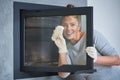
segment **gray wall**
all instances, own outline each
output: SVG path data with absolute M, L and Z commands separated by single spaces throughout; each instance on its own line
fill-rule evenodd
M 60 6 L 65 6 L 69 3 L 71 3 L 77 6 L 86 6 L 87 4 L 87 0 L 0 0 L 0 80 L 13 80 L 13 64 L 14 66 L 13 61 L 13 1 L 26 2 L 32 3 L 43 4 L 55 5 Z M 34 78 L 32 79 L 28 79 L 31 80 L 42 80 L 46 78 Z M 48 78 L 47 80 L 49 80 Z M 51 80 L 53 80 L 52 78 Z
M 41 4 L 47 4 L 51 5 L 64 6 L 69 3 L 71 3 L 77 6 L 86 6 L 87 4 L 87 0 L 0 0 L 0 80 L 13 80 L 13 1 L 25 2 Z M 94 28 L 96 29 L 105 35 L 106 38 L 109 39 L 110 43 L 114 46 L 119 53 L 120 47 L 120 35 L 119 37 L 120 31 L 120 15 L 119 17 L 120 11 L 120 0 L 88 0 L 88 5 L 90 5 L 94 6 Z M 32 79 L 27 79 L 30 80 L 43 80 L 43 77 L 42 79 L 38 78 L 34 78 Z
M 120 0 L 87 0 L 88 2 L 86 3 L 90 6 L 93 6 L 94 8 L 94 22 L 93 20 L 94 24 L 94 28 L 100 32 L 108 39 L 112 46 L 114 46 L 120 55 L 120 41 L 119 43 L 120 39 L 120 34 L 119 36 L 120 32 Z

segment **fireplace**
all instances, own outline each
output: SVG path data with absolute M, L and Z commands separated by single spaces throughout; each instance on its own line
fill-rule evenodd
M 68 65 L 64 65 L 60 67 L 58 67 L 58 58 L 59 54 L 58 53 L 58 49 L 54 43 L 51 39 L 52 34 L 53 30 L 57 25 L 61 25 L 61 22 L 62 16 L 69 15 L 81 15 L 82 27 L 83 25 L 82 30 L 86 32 L 86 47 L 88 46 L 92 46 L 93 44 L 92 37 L 93 32 L 92 28 L 93 29 L 92 25 L 93 25 L 92 11 L 92 7 L 82 7 L 70 9 L 65 8 L 56 6 L 32 4 L 24 3 L 16 3 L 18 2 L 14 3 L 14 72 L 15 76 L 14 77 L 15 79 L 24 78 L 36 77 L 47 76 L 57 75 L 57 72 L 70 72 L 74 73 L 78 71 L 90 72 L 94 72 L 93 69 L 93 60 L 87 55 L 85 55 L 85 59 L 86 59 L 84 64 Z

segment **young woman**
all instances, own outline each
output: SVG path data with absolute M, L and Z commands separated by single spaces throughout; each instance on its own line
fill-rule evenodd
M 93 42 L 94 40 L 95 47 L 87 47 L 86 50 L 84 45 L 87 43 L 85 43 L 86 35 L 85 33 L 80 31 L 81 26 L 80 22 L 79 17 L 78 15 L 70 15 L 68 16 L 64 16 L 62 20 L 62 25 L 64 29 L 63 30 L 64 38 L 61 31 L 61 33 L 58 33 L 57 28 L 61 26 L 57 26 L 53 33 L 52 38 L 55 43 L 57 46 L 59 50 L 59 66 L 66 64 L 85 64 L 85 57 L 82 57 L 86 55 L 86 51 L 90 57 L 94 58 L 94 66 L 96 70 L 97 68 L 97 72 L 94 73 L 88 76 L 84 77 L 84 79 L 89 80 L 114 80 L 112 79 L 119 80 L 120 78 L 120 67 L 112 67 L 115 66 L 120 66 L 120 58 L 115 50 L 109 43 L 105 38 L 103 35 L 96 31 L 94 31 L 93 38 Z M 70 73 L 64 72 L 59 72 L 59 76 L 60 76 L 64 78 L 68 77 L 69 74 L 70 76 Z M 64 36 L 67 40 L 68 42 L 66 46 L 66 40 L 65 42 Z M 80 80 L 78 76 L 79 76 L 78 74 L 74 80 L 77 78 Z

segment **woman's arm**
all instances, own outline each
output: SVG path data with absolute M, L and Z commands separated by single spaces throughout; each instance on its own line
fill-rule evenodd
M 67 62 L 67 58 L 66 53 L 60 53 L 59 56 L 58 66 L 64 65 L 65 64 L 69 64 Z
M 97 64 L 109 66 L 119 66 L 120 64 L 120 57 L 119 56 L 115 54 L 113 55 L 101 55 L 97 56 L 97 51 L 95 47 L 87 47 L 86 50 L 87 54 L 92 58 L 93 58 L 95 63 Z
M 66 53 L 60 53 L 59 56 L 58 66 L 61 66 L 69 63 L 67 61 L 67 57 Z M 58 72 L 59 76 L 63 77 L 67 77 L 70 73 L 62 72 Z
M 97 56 L 97 59 L 95 63 L 97 64 L 109 66 L 120 66 L 120 57 L 115 55 L 116 56 Z
M 95 47 L 97 50 L 98 55 L 95 63 L 98 64 L 110 66 L 113 66 L 120 65 L 120 57 L 119 57 L 117 52 L 114 48 L 109 42 L 102 34 L 97 31 L 94 31 L 94 35 L 93 39 L 94 41 Z
M 63 28 L 64 30 L 63 26 L 56 26 L 55 30 L 53 30 L 52 39 L 54 42 L 56 46 L 57 46 L 59 51 L 58 50 L 59 53 L 58 66 L 62 66 L 63 65 L 68 64 L 67 59 L 67 51 L 66 42 L 63 36 Z M 63 78 L 67 77 L 70 73 L 64 72 L 58 72 L 59 76 L 63 77 Z

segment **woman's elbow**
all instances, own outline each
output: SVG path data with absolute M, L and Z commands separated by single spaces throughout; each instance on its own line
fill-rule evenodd
M 59 72 L 58 75 L 63 78 L 65 78 L 69 76 L 70 74 L 70 72 Z
M 115 58 L 114 57 L 114 62 L 115 66 L 120 66 L 120 57 L 118 56 L 114 56 Z

